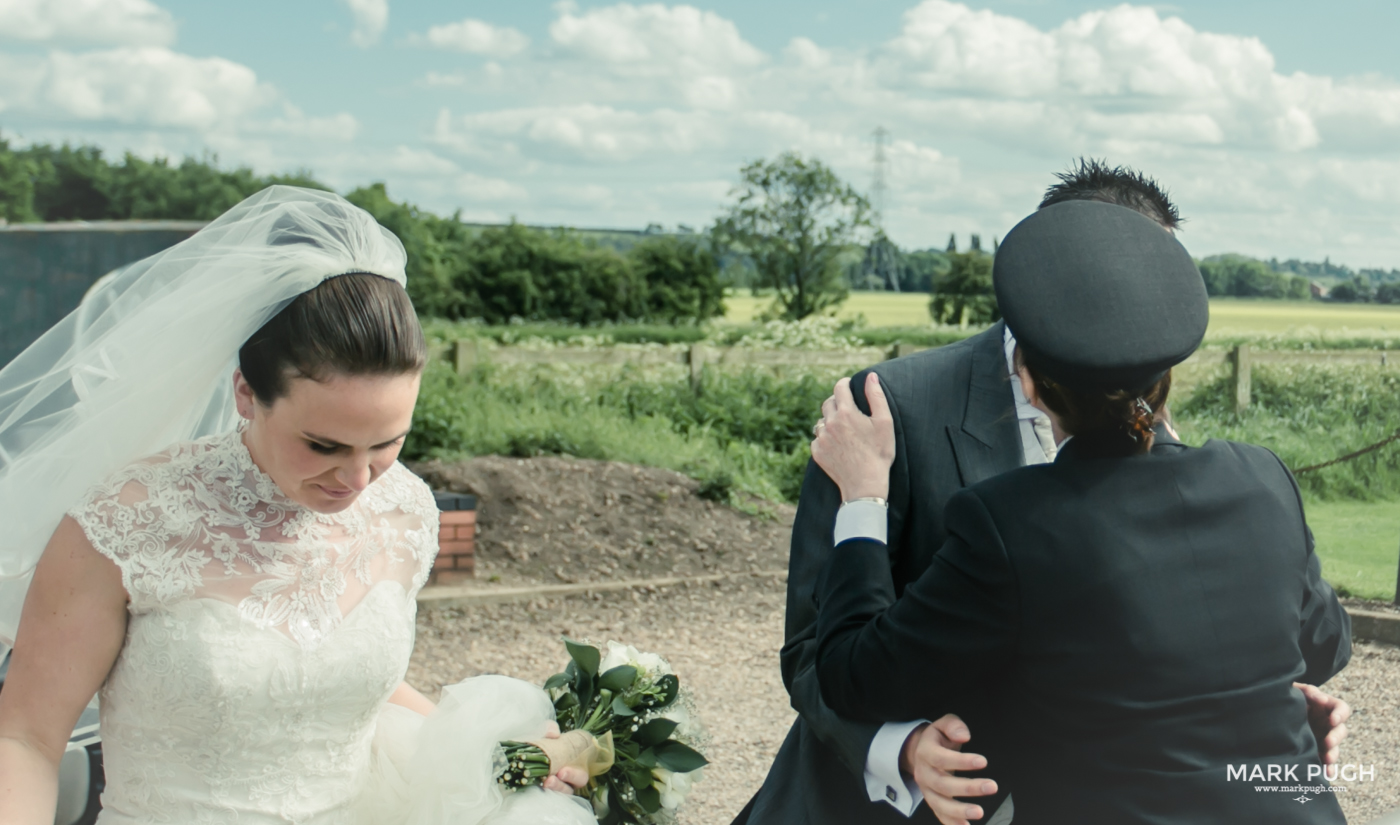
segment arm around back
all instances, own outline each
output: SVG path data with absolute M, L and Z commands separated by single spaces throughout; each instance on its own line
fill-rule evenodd
M 823 702 L 815 670 L 817 603 L 816 585 L 832 551 L 835 517 L 841 503 L 841 495 L 836 485 L 816 463 L 809 461 L 801 491 L 791 539 L 784 646 L 780 655 L 782 674 L 792 707 L 802 716 L 805 723 L 821 740 L 834 749 L 856 777 L 864 773 L 871 743 L 880 726 L 842 718 Z M 869 407 L 864 392 L 866 369 L 851 379 L 851 387 L 858 407 L 868 415 Z M 897 451 L 903 452 L 902 440 L 899 436 L 899 412 L 895 409 Z M 891 479 L 892 489 L 901 482 L 897 475 Z M 896 506 L 897 497 L 891 492 L 891 507 Z M 892 407 L 896 404 L 886 391 Z
M 819 584 L 823 610 L 818 620 L 816 666 L 824 701 L 838 713 L 872 723 L 941 715 L 946 700 L 988 674 L 1010 664 L 1018 634 L 1018 584 L 995 524 L 975 492 L 965 490 L 952 497 L 947 508 L 949 535 L 928 568 L 896 601 L 883 543 L 854 539 L 837 546 Z
M 105 680 L 125 640 L 127 595 L 117 566 L 95 550 L 76 522 L 65 516 L 38 562 L 28 591 L 4 689 L 0 693 L 0 821 L 12 825 L 51 825 L 57 797 L 57 768 L 78 717 Z
M 1253 451 L 1257 461 L 1271 465 L 1285 479 L 1297 509 L 1298 525 L 1303 537 L 1305 554 L 1303 599 L 1300 608 L 1299 647 L 1307 669 L 1299 681 L 1311 685 L 1322 685 L 1347 665 L 1351 656 L 1351 621 L 1332 588 L 1321 576 L 1320 563 L 1315 551 L 1315 539 L 1307 523 L 1300 489 L 1291 472 L 1279 457 L 1268 449 L 1251 445 L 1232 445 L 1237 449 Z

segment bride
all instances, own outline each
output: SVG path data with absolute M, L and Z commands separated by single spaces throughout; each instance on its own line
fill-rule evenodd
M 447 688 L 439 708 L 403 681 L 413 646 L 416 598 L 437 553 L 438 514 L 430 490 L 396 461 L 412 418 L 427 346 L 406 292 L 402 244 L 365 213 L 334 194 L 274 186 L 251 197 L 188 240 L 108 278 L 69 316 L 0 372 L 0 650 L 14 649 L 0 704 L 0 822 L 42 825 L 53 822 L 59 762 L 74 722 L 98 692 L 106 774 L 101 825 L 148 823 L 593 823 L 592 810 L 568 793 L 589 779 L 579 768 L 563 768 L 538 789 L 503 795 L 496 784 L 497 741 L 558 735 L 549 698 L 537 687 L 501 677 L 483 677 Z

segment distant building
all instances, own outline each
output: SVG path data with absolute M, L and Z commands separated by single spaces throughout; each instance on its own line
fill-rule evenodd
M 1329 288 L 1316 281 L 1311 281 L 1309 284 L 1310 293 L 1313 300 L 1325 301 L 1330 300 L 1329 295 L 1330 291 Z
M 206 224 L 201 222 L 179 221 L 106 221 L 92 222 L 23 223 L 0 225 L 0 367 L 9 362 L 42 334 L 76 308 L 91 285 L 108 272 L 154 254 L 188 238 Z

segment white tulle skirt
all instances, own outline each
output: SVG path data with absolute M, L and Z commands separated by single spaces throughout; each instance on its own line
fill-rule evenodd
M 360 799 L 358 820 L 366 825 L 593 825 L 597 821 L 588 803 L 580 798 L 536 788 L 507 792 L 495 781 L 504 763 L 498 744 L 505 740 L 526 741 L 542 737 L 554 715 L 550 700 L 541 688 L 523 681 L 501 676 L 481 676 L 444 688 L 437 711 L 427 717 L 392 703 L 381 709 L 373 745 L 370 779 Z

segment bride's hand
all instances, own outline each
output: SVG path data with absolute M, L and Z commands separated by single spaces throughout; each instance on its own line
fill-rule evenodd
M 822 404 L 823 417 L 814 428 L 815 438 L 811 445 L 812 458 L 839 487 L 844 501 L 868 497 L 888 498 L 889 472 L 895 456 L 895 439 L 892 415 L 876 374 L 871 371 L 865 380 L 865 390 L 871 413 L 868 417 L 857 406 L 849 386 L 850 378 L 844 378 L 837 382 L 833 395 Z
M 589 778 L 586 772 L 580 768 L 566 766 L 544 780 L 543 785 L 545 789 L 572 795 L 576 789 L 580 788 L 587 784 Z M 545 734 L 545 738 L 550 739 L 560 738 L 560 730 L 556 722 L 551 721 Z

